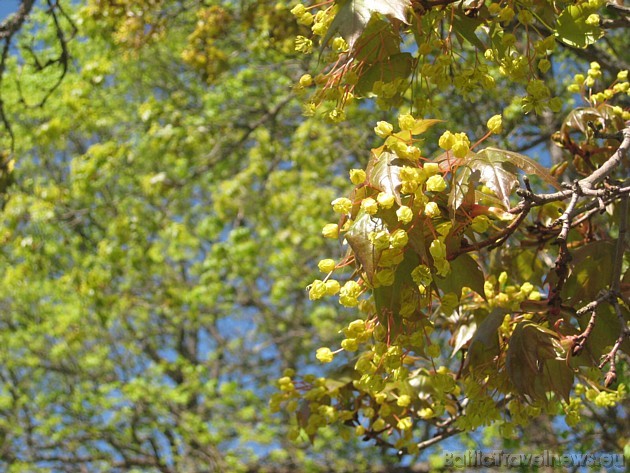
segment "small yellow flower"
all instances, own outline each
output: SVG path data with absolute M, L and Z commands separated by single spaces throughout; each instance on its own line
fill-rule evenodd
M 314 17 L 311 13 L 307 12 L 306 11 L 303 15 L 297 18 L 297 23 L 303 25 L 307 26 L 311 26 L 314 22 Z
M 336 280 L 329 279 L 331 280 L 326 281 L 325 286 L 325 294 L 331 296 L 337 294 L 340 290 L 341 287 L 339 282 Z
M 334 270 L 336 265 L 334 260 L 332 259 L 323 259 L 319 261 L 318 266 L 319 270 L 324 273 L 328 273 Z
M 406 224 L 410 222 L 413 218 L 414 215 L 412 209 L 407 206 L 402 205 L 396 212 L 397 218 L 401 223 Z
M 397 424 L 397 428 L 401 430 L 408 430 L 412 428 L 413 424 L 411 417 L 406 417 L 404 418 L 399 420 Z
M 416 121 L 412 115 L 408 114 L 402 114 L 404 115 L 400 115 L 398 120 L 399 122 L 399 126 L 401 130 L 412 130 L 415 126 Z
M 349 47 L 346 41 L 341 37 L 337 37 L 333 40 L 332 44 L 333 50 L 337 52 L 345 52 L 347 51 Z
M 378 211 L 378 205 L 376 200 L 370 197 L 364 199 L 361 203 L 361 207 L 364 211 L 370 215 L 375 215 Z
M 310 287 L 309 294 L 309 300 L 316 300 L 322 298 L 326 293 L 326 285 L 320 280 L 314 280 Z
M 405 395 L 400 395 L 396 402 L 398 406 L 402 407 L 406 407 L 410 405 L 411 401 L 411 397 L 410 396 L 405 394 Z
M 426 187 L 427 191 L 438 192 L 445 190 L 447 185 L 445 179 L 440 175 L 434 175 L 429 178 L 426 182 Z
M 585 25 L 586 24 L 590 26 L 599 26 L 600 22 L 600 18 L 599 15 L 595 14 L 590 14 L 585 21 Z
M 446 255 L 446 245 L 442 241 L 438 240 L 433 240 L 430 246 L 429 250 L 434 259 L 441 260 L 445 259 Z
M 425 265 L 419 265 L 412 271 L 411 275 L 414 282 L 419 286 L 428 286 L 432 282 L 432 278 L 430 268 Z
M 456 142 L 453 146 L 452 150 L 455 157 L 459 158 L 463 158 L 467 155 L 469 150 L 469 146 L 465 143 L 461 142 Z
M 424 210 L 426 215 L 431 218 L 433 218 L 437 217 L 441 215 L 441 213 L 437 204 L 438 203 L 432 202 L 428 202 L 430 203 L 427 203 Z
M 432 176 L 438 173 L 439 173 L 439 164 L 437 163 L 431 162 L 428 162 L 424 163 L 423 168 L 427 176 Z
M 358 185 L 364 183 L 366 179 L 366 174 L 364 170 L 360 169 L 351 169 L 349 172 L 351 182 L 356 185 Z
M 452 148 L 455 143 L 455 137 L 451 132 L 447 130 L 448 131 L 444 132 L 440 138 L 438 143 L 440 147 L 441 148 L 448 151 L 448 150 L 453 149 Z
M 313 45 L 313 41 L 301 35 L 297 35 L 295 42 L 295 50 L 302 53 L 307 54 L 312 53 Z
M 293 15 L 299 18 L 300 17 L 305 13 L 308 12 L 303 4 L 296 4 L 290 11 Z
M 383 192 L 382 192 L 378 194 L 377 199 L 378 205 L 384 209 L 388 209 L 392 207 L 395 201 L 395 197 L 391 194 Z
M 325 225 L 322 230 L 322 234 L 325 238 L 329 238 L 333 239 L 338 237 L 339 233 L 339 228 L 337 224 L 333 224 L 331 223 Z
M 390 242 L 390 236 L 387 230 L 381 230 L 376 232 L 370 232 L 369 236 L 369 240 L 371 241 L 374 246 L 376 250 L 380 250 L 384 249 L 389 248 Z
M 502 132 L 502 116 L 500 115 L 493 115 L 487 122 L 487 128 L 493 133 L 498 134 Z
M 338 213 L 345 214 L 349 213 L 352 208 L 352 201 L 347 198 L 337 198 L 331 202 L 334 211 Z
M 358 305 L 358 298 L 361 292 L 361 286 L 355 281 L 350 280 L 346 282 L 340 291 L 340 296 L 339 300 L 342 305 L 349 307 L 353 307 Z
M 324 347 L 317 349 L 316 353 L 316 357 L 320 362 L 325 363 L 329 363 L 333 361 L 334 355 L 330 348 Z
M 311 75 L 309 74 L 305 74 L 300 77 L 299 82 L 300 86 L 304 87 L 308 87 L 313 84 L 313 79 Z
M 374 127 L 374 132 L 375 132 L 377 136 L 384 139 L 391 135 L 393 131 L 393 125 L 385 121 L 378 121 L 376 127 Z
M 407 245 L 408 241 L 408 233 L 401 229 L 398 229 L 390 235 L 390 243 L 393 248 L 403 248 Z

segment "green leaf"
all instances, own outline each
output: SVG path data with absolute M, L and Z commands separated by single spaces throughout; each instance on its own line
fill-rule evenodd
M 411 131 L 411 135 L 418 135 L 423 133 L 436 124 L 444 122 L 444 120 L 436 119 L 420 119 L 416 121 L 415 125 Z
M 397 203 L 401 205 L 400 195 L 401 181 L 400 176 L 400 172 L 405 163 L 393 153 L 385 151 L 378 156 L 373 154 L 366 171 L 370 187 L 380 192 L 388 193 L 395 196 Z
M 455 293 L 459 299 L 463 287 L 469 287 L 480 295 L 485 298 L 484 287 L 484 275 L 476 261 L 469 254 L 463 254 L 450 262 L 451 266 L 451 272 L 444 278 L 437 276 L 434 277 L 437 287 L 445 294 L 451 292 Z
M 410 251 L 406 252 L 403 261 L 396 267 L 394 284 L 390 286 L 381 286 L 373 290 L 375 304 L 378 316 L 382 323 L 391 330 L 391 335 L 395 335 L 399 327 L 391 325 L 391 320 L 387 320 L 389 315 L 393 316 L 393 322 L 400 321 L 400 316 L 401 298 L 403 290 L 406 286 L 413 287 L 417 292 L 417 286 L 412 282 L 411 273 L 415 267 L 420 263 L 416 254 Z
M 363 62 L 368 65 L 383 61 L 388 58 L 400 53 L 400 36 L 394 30 L 391 22 L 387 21 L 386 17 L 378 15 L 373 15 L 370 19 L 360 38 L 356 42 L 353 52 L 355 61 Z
M 554 392 L 567 402 L 573 379 L 573 372 L 567 365 L 566 360 L 558 354 L 560 350 L 558 336 L 552 331 L 530 321 L 524 321 L 517 324 L 510 339 L 506 357 L 506 368 L 509 379 L 520 395 L 525 395 L 534 400 L 546 400 L 546 392 Z
M 515 152 L 489 147 L 482 151 L 494 154 L 503 155 L 507 158 L 509 158 L 509 163 L 524 171 L 526 174 L 534 174 L 551 186 L 559 190 L 562 189 L 555 177 L 552 176 L 548 170 L 533 159 Z
M 619 336 L 621 327 L 619 319 L 613 309 L 609 304 L 600 304 L 597 309 L 595 323 L 591 332 L 586 342 L 586 350 L 588 353 L 588 358 L 598 360 L 603 356 L 610 352 L 611 348 L 617 340 Z M 581 331 L 585 330 L 591 318 L 591 314 L 589 311 L 578 319 L 579 324 Z M 621 345 L 621 349 L 627 353 L 630 353 L 630 339 L 626 338 Z M 627 309 L 621 306 L 622 313 L 627 323 L 630 319 L 630 315 Z
M 587 303 L 595 299 L 600 291 L 610 286 L 612 276 L 610 270 L 602 270 L 602 268 L 611 268 L 613 264 L 613 260 L 615 252 L 615 246 L 613 242 L 605 241 L 595 241 L 576 249 L 572 252 L 571 271 L 562 291 L 562 298 L 568 303 L 574 304 Z
M 355 221 L 345 234 L 345 237 L 352 249 L 357 260 L 366 274 L 370 282 L 375 272 L 375 262 L 378 257 L 378 254 L 369 238 L 370 233 L 383 228 L 383 224 L 381 220 L 368 214 L 362 210 L 359 213 Z
M 465 166 L 459 168 L 457 172 L 451 189 L 449 193 L 449 198 L 448 203 L 452 218 L 455 212 L 465 201 L 468 203 L 474 203 L 476 198 L 475 187 L 478 183 L 480 174 L 479 171 L 475 171 L 470 167 Z
M 580 5 L 569 5 L 561 14 L 558 18 L 556 23 L 555 34 L 561 41 L 570 46 L 580 48 L 585 48 L 596 41 L 603 36 L 604 32 L 599 26 L 586 24 L 586 20 L 590 15 L 596 13 L 597 8 L 592 7 L 588 4 L 582 4 Z
M 336 34 L 341 35 L 352 49 L 358 39 L 363 33 L 367 26 L 371 18 L 373 13 L 376 13 L 394 18 L 406 24 L 406 11 L 410 4 L 409 0 L 342 0 L 337 3 L 339 5 L 339 9 L 326 34 L 322 41 L 323 46 Z
M 451 355 L 451 358 L 459 351 L 462 349 L 465 344 L 472 339 L 474 335 L 477 331 L 477 324 L 473 321 L 474 322 L 461 325 L 456 331 L 451 339 L 453 347 L 453 351 Z
M 570 392 L 573 385 L 573 381 L 574 375 L 571 369 L 567 365 L 565 360 L 552 359 L 546 361 L 543 370 L 547 387 L 566 402 L 569 402 Z
M 501 309 L 495 308 L 491 313 L 487 315 L 479 325 L 474 335 L 471 340 L 464 364 L 463 369 L 464 374 L 471 370 L 473 374 L 476 372 L 481 375 L 486 372 L 496 369 L 493 364 L 494 358 L 499 355 L 500 350 L 498 330 L 502 323 L 506 312 Z
M 590 121 L 597 127 L 602 129 L 619 130 L 623 128 L 624 124 L 623 119 L 615 113 L 613 107 L 608 104 L 601 104 L 596 107 L 589 107 L 577 108 L 573 110 L 568 114 L 563 123 L 561 129 L 561 133 L 564 137 L 568 138 L 572 130 L 576 130 L 588 136 L 592 135 L 593 131 L 589 126 Z
M 400 53 L 392 56 L 386 60 L 377 62 L 369 67 L 361 76 L 355 87 L 355 91 L 358 96 L 364 96 L 371 92 L 375 82 L 379 81 L 388 82 L 393 82 L 396 78 L 407 77 L 411 72 L 413 59 L 411 53 Z
M 509 197 L 519 182 L 515 171 L 509 169 L 509 162 L 505 154 L 492 149 L 485 149 L 477 153 L 471 153 L 462 160 L 462 165 L 470 167 L 473 170 L 478 170 L 480 174 L 479 180 L 494 192 L 506 208 L 510 208 Z
M 476 29 L 485 22 L 479 18 L 474 18 L 467 15 L 461 10 L 457 10 L 453 18 L 452 24 L 453 30 L 462 45 L 467 42 L 474 46 L 480 51 L 484 51 L 486 47 L 481 41 L 475 33 Z

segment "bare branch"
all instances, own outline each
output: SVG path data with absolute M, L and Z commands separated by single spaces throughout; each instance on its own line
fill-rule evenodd
M 6 19 L 0 24 L 0 39 L 9 40 L 13 35 L 19 31 L 31 11 L 36 0 L 22 0 L 17 12 Z

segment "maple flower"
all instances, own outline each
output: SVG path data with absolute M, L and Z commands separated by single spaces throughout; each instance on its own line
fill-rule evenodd
M 412 115 L 408 114 L 402 114 L 404 115 L 400 115 L 398 120 L 399 122 L 399 126 L 401 130 L 412 130 L 415 126 L 416 121 Z
M 403 248 L 407 245 L 408 241 L 408 234 L 402 229 L 398 229 L 390 235 L 390 243 L 393 248 Z
M 331 296 L 337 294 L 340 290 L 341 287 L 339 282 L 336 280 L 329 279 L 331 280 L 326 281 L 325 284 L 325 294 Z
M 377 197 L 377 199 L 378 205 L 384 209 L 388 209 L 392 207 L 395 201 L 395 197 L 391 194 L 383 192 L 380 192 Z
M 346 282 L 340 291 L 340 296 L 339 300 L 341 304 L 347 307 L 353 307 L 358 305 L 358 298 L 361 292 L 361 286 L 355 281 L 351 280 Z
M 426 204 L 424 211 L 427 216 L 431 218 L 433 218 L 437 217 L 441 215 L 441 213 L 437 204 L 438 203 L 432 202 L 430 202 Z
M 385 139 L 386 138 L 393 133 L 393 125 L 385 121 L 379 121 L 374 129 L 375 134 L 381 138 Z
M 493 133 L 497 134 L 502 132 L 502 116 L 500 115 L 493 115 L 487 122 L 487 128 Z
M 455 143 L 455 137 L 452 132 L 446 130 L 439 139 L 438 143 L 440 148 L 441 148 L 447 151 L 451 149 Z
M 429 178 L 426 182 L 426 187 L 427 191 L 437 192 L 441 192 L 445 189 L 447 185 L 445 179 L 440 175 L 434 175 Z
M 439 164 L 434 162 L 427 162 L 423 164 L 423 167 L 424 171 L 428 177 L 432 176 L 438 173 L 439 171 Z
M 325 238 L 329 238 L 333 239 L 338 237 L 339 233 L 339 225 L 330 223 L 325 225 L 322 230 L 322 234 Z
M 320 280 L 315 280 L 311 285 L 309 291 L 309 300 L 316 300 L 322 298 L 326 293 L 326 286 L 324 282 Z
M 334 357 L 334 353 L 327 347 L 322 347 L 317 349 L 316 353 L 316 357 L 320 362 L 324 363 L 328 363 L 332 362 Z
M 361 207 L 364 211 L 370 215 L 373 215 L 377 213 L 378 209 L 378 205 L 376 200 L 370 197 L 364 199 L 361 203 Z
M 319 270 L 325 273 L 328 273 L 334 270 L 336 265 L 334 260 L 332 259 L 323 259 L 319 261 L 318 266 Z
M 335 212 L 343 214 L 350 212 L 352 205 L 352 201 L 347 198 L 337 198 L 332 201 L 331 204 Z
M 351 182 L 356 185 L 362 184 L 365 180 L 366 178 L 366 174 L 364 170 L 360 169 L 351 169 L 349 172 Z
M 406 224 L 410 222 L 413 218 L 413 211 L 407 206 L 401 206 L 398 210 L 397 208 L 396 214 L 398 219 L 401 223 Z
M 302 53 L 307 54 L 312 53 L 313 45 L 313 41 L 301 35 L 297 35 L 295 42 L 295 50 Z

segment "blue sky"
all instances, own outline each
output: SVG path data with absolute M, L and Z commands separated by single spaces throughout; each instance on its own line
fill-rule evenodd
M 8 16 L 16 11 L 20 2 L 19 0 L 0 0 L 0 21 L 4 20 Z

